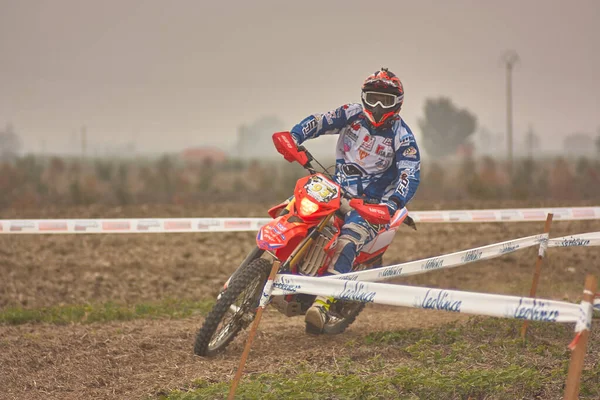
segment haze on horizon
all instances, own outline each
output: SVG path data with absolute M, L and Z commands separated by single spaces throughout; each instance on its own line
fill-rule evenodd
M 600 2 L 595 0 L 548 0 L 485 2 L 475 0 L 435 1 L 382 0 L 375 3 L 351 0 L 287 2 L 266 0 L 250 1 L 158 1 L 107 0 L 100 2 L 72 0 L 0 0 L 0 127 L 11 121 L 28 151 L 69 152 L 83 124 L 87 127 L 90 143 L 105 144 L 135 142 L 138 152 L 178 151 L 186 147 L 208 145 L 229 149 L 235 144 L 238 127 L 269 115 L 277 116 L 290 128 L 310 113 L 327 111 L 347 102 L 358 102 L 362 80 L 381 66 L 387 66 L 403 80 L 406 92 L 402 115 L 417 135 L 425 98 L 445 95 L 477 116 L 480 125 L 493 132 L 505 134 L 505 70 L 500 60 L 506 49 L 516 49 L 522 61 L 514 69 L 514 132 L 517 144 L 531 124 L 542 140 L 542 149 L 559 151 L 565 136 L 578 131 L 595 135 L 600 123 Z M 318 147 L 331 147 L 328 140 Z

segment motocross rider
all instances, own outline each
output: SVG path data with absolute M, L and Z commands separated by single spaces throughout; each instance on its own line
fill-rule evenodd
M 398 210 L 406 206 L 414 195 L 420 181 L 420 153 L 412 132 L 399 114 L 403 102 L 404 90 L 400 79 L 385 67 L 366 78 L 362 86 L 362 104 L 347 104 L 327 113 L 310 115 L 292 128 L 291 133 L 297 144 L 327 134 L 338 134 L 335 180 L 351 195 L 387 205 L 391 217 Z M 350 272 L 356 257 L 363 246 L 374 238 L 381 227 L 372 225 L 353 210 L 346 215 L 328 272 L 332 274 L 340 274 Z M 305 315 L 306 324 L 312 326 L 311 332 L 322 331 L 329 317 L 327 312 L 335 299 L 318 296 Z

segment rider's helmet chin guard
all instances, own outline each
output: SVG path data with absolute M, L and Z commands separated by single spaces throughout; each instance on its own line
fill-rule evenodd
M 388 125 L 387 123 L 393 121 L 395 117 L 399 112 L 403 103 L 404 93 L 403 85 L 398 77 L 386 68 L 383 68 L 368 77 L 363 83 L 361 97 L 364 113 L 371 125 L 376 128 L 381 128 Z

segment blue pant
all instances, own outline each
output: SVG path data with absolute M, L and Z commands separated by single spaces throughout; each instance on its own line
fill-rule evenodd
M 374 239 L 379 230 L 379 226 L 368 223 L 365 219 L 360 216 L 356 210 L 351 210 L 346 216 L 334 253 L 333 259 L 328 271 L 334 274 L 339 274 L 351 272 L 354 261 L 357 255 L 365 244 Z

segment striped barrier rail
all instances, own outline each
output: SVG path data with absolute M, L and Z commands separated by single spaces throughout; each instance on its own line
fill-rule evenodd
M 320 296 L 331 297 L 341 300 L 438 310 L 497 317 L 523 319 L 524 320 L 582 324 L 586 326 L 591 323 L 591 307 L 587 304 L 581 305 L 560 301 L 523 297 L 410 286 L 371 282 L 342 280 L 329 277 L 325 278 L 308 277 L 295 275 L 280 275 L 273 285 L 274 289 L 292 293 L 301 293 Z
M 540 234 L 470 249 L 439 256 L 382 267 L 332 276 L 329 278 L 340 280 L 363 281 L 374 282 L 383 281 L 395 278 L 425 273 L 436 270 L 456 267 L 478 261 L 487 260 L 530 247 L 536 246 L 547 240 L 548 234 Z M 274 295 L 289 294 L 293 292 L 285 291 L 285 287 L 282 283 L 284 278 L 289 279 L 293 275 L 285 274 L 279 274 L 275 280 L 280 285 L 275 285 Z M 316 279 L 325 279 L 321 277 Z
M 142 219 L 44 219 L 0 220 L 0 234 L 82 234 L 105 233 L 173 233 L 196 232 L 238 232 L 255 231 L 272 220 L 271 218 L 146 218 Z M 511 209 L 469 210 L 431 211 L 412 211 L 408 214 L 418 223 L 464 223 L 544 221 L 548 213 L 554 213 L 554 220 L 583 220 L 600 219 L 600 207 L 566 207 L 562 208 Z

